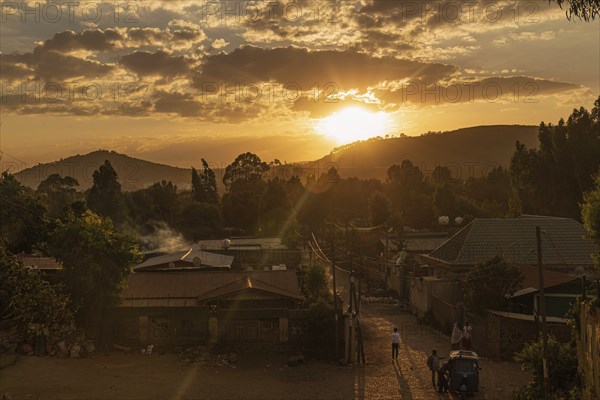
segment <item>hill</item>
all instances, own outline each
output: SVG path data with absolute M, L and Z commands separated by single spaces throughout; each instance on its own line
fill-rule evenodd
M 342 177 L 376 178 L 385 180 L 387 168 L 393 164 L 400 164 L 404 159 L 409 159 L 425 173 L 430 172 L 438 165 L 448 166 L 456 177 L 465 179 L 471 176 L 480 176 L 496 166 L 508 167 L 515 148 L 515 142 L 519 141 L 532 149 L 538 146 L 538 126 L 499 125 L 497 126 L 482 126 L 465 128 L 443 133 L 427 134 L 420 136 L 383 139 L 373 139 L 345 146 L 314 162 L 304 164 L 304 168 L 311 170 L 317 176 L 331 166 L 335 166 Z
M 508 167 L 517 140 L 530 147 L 537 147 L 538 126 L 505 125 L 507 126 L 481 126 L 461 129 L 444 133 L 428 134 L 416 137 L 406 137 L 383 139 L 373 139 L 344 146 L 316 161 L 295 164 L 283 165 L 273 172 L 273 176 L 288 178 L 293 175 L 304 177 L 311 175 L 318 176 L 330 167 L 335 166 L 342 177 L 375 178 L 385 180 L 387 169 L 393 164 L 399 164 L 407 158 L 422 169 L 425 173 L 430 172 L 438 165 L 448 166 L 456 177 L 465 179 L 471 176 L 480 176 L 496 166 Z M 79 181 L 81 191 L 90 188 L 92 184 L 92 174 L 105 160 L 109 160 L 119 175 L 119 180 L 124 190 L 130 191 L 140 189 L 162 180 L 172 181 L 181 189 L 189 189 L 191 181 L 191 169 L 174 167 L 131 157 L 111 151 L 99 150 L 88 154 L 69 157 L 55 162 L 37 165 L 18 172 L 16 176 L 22 183 L 35 189 L 39 183 L 52 173 L 73 176 Z M 216 171 L 218 188 L 221 193 L 224 189 L 221 182 L 222 170 Z
M 92 174 L 105 160 L 109 160 L 116 171 L 123 190 L 132 191 L 146 187 L 155 182 L 163 180 L 172 181 L 181 189 L 189 189 L 191 182 L 191 169 L 179 168 L 135 158 L 112 151 L 100 150 L 83 155 L 73 156 L 50 163 L 41 164 L 22 170 L 15 175 L 19 181 L 28 186 L 36 189 L 39 183 L 55 172 L 65 176 L 71 176 L 77 179 L 80 185 L 80 190 L 85 190 L 91 187 L 93 183 Z

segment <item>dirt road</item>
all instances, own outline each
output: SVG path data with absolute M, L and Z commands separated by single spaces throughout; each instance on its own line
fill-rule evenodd
M 444 399 L 431 388 L 429 372 L 425 364 L 426 354 L 434 346 L 442 353 L 448 353 L 448 339 L 437 334 L 428 328 L 417 325 L 414 317 L 390 306 L 369 305 L 363 307 L 363 320 L 367 365 L 363 367 L 341 366 L 335 364 L 308 360 L 308 366 L 286 367 L 287 354 L 240 354 L 235 367 L 202 367 L 180 366 L 174 354 L 144 356 L 140 354 L 100 354 L 92 359 L 68 359 L 23 357 L 16 364 L 0 371 L 0 394 L 7 393 L 15 400 L 56 399 L 64 400 L 73 399 L 174 399 L 318 399 L 328 400 L 399 399 L 405 400 L 430 399 Z M 526 383 L 527 378 L 514 363 L 500 363 L 483 360 L 482 365 L 482 391 L 475 399 L 508 400 L 513 387 Z M 402 343 L 398 363 L 392 363 L 390 351 L 389 335 L 393 326 L 398 327 L 402 335 Z

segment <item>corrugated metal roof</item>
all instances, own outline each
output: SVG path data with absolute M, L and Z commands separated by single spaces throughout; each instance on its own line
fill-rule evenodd
M 524 265 L 537 265 L 536 226 L 540 226 L 542 233 L 542 244 L 543 264 L 548 265 L 561 265 L 584 266 L 593 265 L 592 253 L 596 250 L 593 242 L 587 238 L 583 226 L 573 219 L 565 218 L 534 216 L 524 216 L 514 219 L 476 219 L 428 255 L 430 258 L 454 265 L 472 265 L 486 261 L 496 256 L 502 256 L 507 262 Z
M 230 293 L 239 286 L 239 282 L 245 279 L 249 279 L 256 289 L 271 292 L 279 295 L 301 299 L 302 295 L 298 283 L 296 272 L 292 270 L 279 271 L 205 271 L 183 272 L 136 272 L 128 276 L 127 287 L 123 293 L 123 305 L 135 305 L 146 306 L 146 304 L 158 305 L 173 305 L 178 302 L 184 305 L 198 305 L 197 300 L 210 292 L 216 293 L 219 289 L 224 293 Z M 171 304 L 167 304 L 167 299 Z
M 213 267 L 230 267 L 235 257 L 222 254 L 218 254 L 195 249 L 190 249 L 183 251 L 177 252 L 150 258 L 138 265 L 134 267 L 134 270 L 140 270 L 157 268 L 162 267 L 166 267 L 171 263 L 184 264 L 188 264 L 192 267 L 194 266 L 198 267 L 202 266 Z

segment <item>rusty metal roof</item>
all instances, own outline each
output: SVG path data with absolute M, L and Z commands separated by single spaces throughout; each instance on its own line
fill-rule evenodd
M 145 306 L 150 303 L 154 306 L 197 305 L 198 299 L 213 298 L 247 289 L 254 289 L 269 292 L 281 296 L 299 299 L 303 298 L 298 283 L 296 271 L 292 270 L 282 271 L 198 271 L 176 272 L 135 272 L 128 277 L 127 286 L 123 293 L 123 300 L 122 305 L 132 305 Z

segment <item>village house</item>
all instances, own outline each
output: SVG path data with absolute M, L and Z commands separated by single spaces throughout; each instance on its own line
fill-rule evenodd
M 523 215 L 513 219 L 475 219 L 429 254 L 421 255 L 420 261 L 430 275 L 410 278 L 408 300 L 411 310 L 421 318 L 429 314 L 445 331 L 449 331 L 455 321 L 461 323 L 466 319 L 470 319 L 476 334 L 486 345 L 481 351 L 493 356 L 507 357 L 519 349 L 523 342 L 533 339 L 539 330 L 537 323 L 539 316 L 539 274 L 537 252 L 536 227 L 540 226 L 546 311 L 551 330 L 559 336 L 568 331 L 565 317 L 572 303 L 581 293 L 581 278 L 586 277 L 591 280 L 596 278 L 592 255 L 595 250 L 593 242 L 587 238 L 583 226 L 575 220 L 568 218 Z M 469 314 L 463 303 L 462 283 L 472 267 L 500 255 L 509 264 L 519 267 L 524 277 L 521 287 L 506 300 L 510 306 L 510 311 L 491 311 L 483 318 Z
M 195 250 L 189 250 L 148 259 L 134 268 L 134 272 L 128 278 L 121 304 L 112 310 L 110 321 L 105 328 L 111 333 L 106 341 L 123 345 L 174 345 L 190 343 L 225 342 L 230 343 L 287 343 L 298 311 L 304 301 L 296 270 L 230 270 L 233 260 L 231 256 Z

